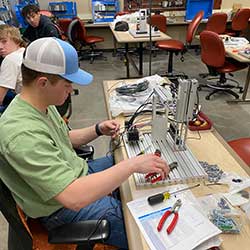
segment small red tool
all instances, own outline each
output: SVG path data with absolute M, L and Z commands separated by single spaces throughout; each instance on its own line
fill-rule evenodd
M 162 180 L 162 176 L 160 174 L 156 173 L 149 173 L 145 175 L 145 178 L 146 182 L 151 182 L 152 184 Z M 174 163 L 169 164 L 170 170 L 171 171 L 176 168 L 177 168 L 177 162 L 172 162 Z M 158 149 L 156 149 L 154 154 L 159 157 L 161 157 L 161 151 Z
M 145 178 L 147 182 L 149 182 L 154 183 L 162 180 L 162 179 L 161 175 L 160 175 L 156 173 L 149 173 L 145 175 Z M 161 157 L 161 151 L 158 149 L 156 149 L 154 153 L 156 156 Z
M 171 209 L 166 211 L 161 218 L 156 230 L 161 231 L 162 228 L 164 224 L 167 219 L 172 213 L 174 214 L 174 218 L 172 220 L 170 224 L 167 228 L 167 233 L 170 234 L 174 229 L 177 223 L 179 216 L 178 211 L 182 204 L 181 200 L 179 198 L 172 207 Z

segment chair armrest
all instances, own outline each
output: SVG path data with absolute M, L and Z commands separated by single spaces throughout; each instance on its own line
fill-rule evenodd
M 53 229 L 48 232 L 48 242 L 54 244 L 80 244 L 78 245 L 89 243 L 93 243 L 102 242 L 103 240 L 107 240 L 110 234 L 109 223 L 107 220 L 89 220 L 85 221 L 81 221 L 73 223 L 65 224 L 61 226 L 57 227 Z
M 93 159 L 94 151 L 94 147 L 91 145 L 82 145 L 78 148 L 74 148 L 74 149 L 79 157 L 83 158 L 84 159 L 89 159 L 87 160 Z

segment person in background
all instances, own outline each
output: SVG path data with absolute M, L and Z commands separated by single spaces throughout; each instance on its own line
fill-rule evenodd
M 36 5 L 28 4 L 30 5 L 27 5 L 23 8 L 21 13 L 24 19 L 27 21 L 28 25 L 27 29 L 24 31 L 23 36 L 24 40 L 28 41 L 26 42 L 31 42 L 39 38 L 46 37 L 55 37 L 60 38 L 60 35 L 58 30 L 49 17 L 40 14 L 40 10 L 38 6 Z
M 148 173 L 152 172 L 159 173 L 164 178 L 169 174 L 169 167 L 164 160 L 153 154 L 141 155 L 118 163 L 113 166 L 113 157 L 109 156 L 89 161 L 88 162 L 77 156 L 73 148 L 79 148 L 82 144 L 86 144 L 102 135 L 114 137 L 118 135 L 120 124 L 114 120 L 103 121 L 86 128 L 69 130 L 57 111 L 54 105 L 61 105 L 73 90 L 73 82 L 83 86 L 91 83 L 93 76 L 87 72 L 79 69 L 77 51 L 68 43 L 56 38 L 40 38 L 29 44 L 25 53 L 22 66 L 23 85 L 21 93 L 15 97 L 0 119 L 0 160 L 3 167 L 0 168 L 0 175 L 2 180 L 12 192 L 15 201 L 29 217 L 38 218 L 48 230 L 66 223 L 95 219 L 105 218 L 109 221 L 111 233 L 106 243 L 124 249 L 128 248 L 121 206 L 121 202 L 108 194 L 119 187 L 132 173 Z
M 3 59 L 0 68 L 0 112 L 3 112 L 6 107 L 13 98 L 15 94 L 20 92 L 22 85 L 21 67 L 23 56 L 25 44 L 21 37 L 21 35 L 18 29 L 12 26 L 7 25 L 3 23 L 0 27 L 0 54 Z

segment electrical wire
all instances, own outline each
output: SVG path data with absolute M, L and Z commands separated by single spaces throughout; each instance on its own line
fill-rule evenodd
M 133 123 L 134 119 L 136 118 L 137 114 L 141 108 L 145 108 L 145 106 L 149 105 L 147 104 L 151 104 L 153 103 L 149 102 L 148 101 L 153 94 L 154 92 L 152 91 L 148 97 L 144 102 L 144 103 L 140 105 L 129 120 L 127 124 L 128 124 L 128 130 L 129 128 Z
M 145 81 L 134 84 L 129 84 L 119 87 L 118 87 L 115 89 L 118 94 L 123 95 L 130 96 L 136 93 L 144 91 L 148 89 L 149 82 L 146 79 Z

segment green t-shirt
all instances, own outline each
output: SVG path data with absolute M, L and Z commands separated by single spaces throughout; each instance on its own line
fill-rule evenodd
M 67 126 L 53 105 L 49 107 L 46 114 L 39 111 L 23 100 L 17 95 L 0 119 L 0 132 L 1 136 L 0 145 L 0 177 L 11 191 L 16 202 L 29 217 L 35 218 L 49 215 L 63 206 L 53 198 L 67 187 L 71 183 L 80 176 L 87 174 L 88 168 L 87 163 L 77 156 L 69 139 Z

